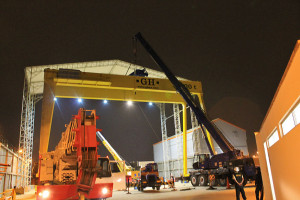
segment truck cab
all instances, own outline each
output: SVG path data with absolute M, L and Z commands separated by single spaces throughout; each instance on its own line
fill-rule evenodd
M 143 191 L 145 187 L 152 187 L 153 191 L 156 187 L 157 190 L 160 190 L 160 187 L 162 183 L 159 177 L 158 170 L 158 168 L 157 163 L 150 163 L 145 166 L 145 167 L 141 169 L 141 175 L 140 179 L 138 183 L 138 189 L 139 191 Z
M 195 154 L 193 160 L 193 169 L 207 169 L 209 166 L 210 155 L 208 154 Z

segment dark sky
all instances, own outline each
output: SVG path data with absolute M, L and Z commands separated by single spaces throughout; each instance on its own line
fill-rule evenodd
M 151 1 L 82 1 L 78 3 L 71 1 L 21 1 L 2 1 L 0 8 L 0 76 L 1 84 L 0 131 L 13 145 L 18 146 L 19 130 L 24 74 L 24 67 L 29 66 L 115 59 L 133 62 L 131 37 L 140 31 L 169 67 L 177 75 L 192 80 L 202 81 L 206 108 L 211 119 L 220 117 L 247 130 L 250 152 L 255 152 L 253 132 L 258 131 L 284 71 L 297 39 L 300 39 L 300 0 L 270 1 L 249 0 L 209 1 Z M 152 160 L 152 143 L 159 141 L 160 134 L 159 113 L 157 107 L 150 108 L 144 103 L 137 104 L 130 110 L 121 102 L 112 102 L 105 107 L 99 102 L 92 101 L 84 103 L 86 108 L 96 108 L 100 116 L 99 127 L 115 148 L 128 160 Z M 55 108 L 54 132 L 50 145 L 54 145 L 64 123 L 68 123 L 72 114 L 76 114 L 79 106 L 69 100 L 62 100 Z M 138 46 L 137 64 L 159 70 L 141 46 Z M 35 151 L 37 151 L 41 108 L 41 103 L 37 103 L 37 110 L 35 139 Z

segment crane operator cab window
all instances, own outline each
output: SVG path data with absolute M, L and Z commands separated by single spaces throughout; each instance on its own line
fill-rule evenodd
M 97 176 L 98 178 L 107 177 L 111 177 L 111 171 L 109 159 L 105 157 L 101 158 L 98 158 L 97 165 Z
M 199 155 L 195 155 L 194 158 L 194 164 L 196 162 L 200 162 L 198 163 L 205 164 L 203 163 L 207 160 L 205 159 L 209 159 L 210 155 L 209 157 L 209 154 L 197 154 Z

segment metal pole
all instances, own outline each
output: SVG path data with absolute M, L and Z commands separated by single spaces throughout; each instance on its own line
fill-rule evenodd
M 186 104 L 184 103 L 182 104 L 183 110 L 183 176 L 185 177 L 189 175 L 187 172 L 187 134 L 186 136 L 187 132 L 187 117 Z

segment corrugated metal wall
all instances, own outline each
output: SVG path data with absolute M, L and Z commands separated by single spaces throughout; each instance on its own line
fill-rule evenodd
M 231 143 L 234 147 L 243 151 L 244 155 L 248 155 L 248 151 L 246 135 L 246 131 L 236 126 L 225 121 L 220 119 L 217 119 L 213 121 L 217 127 L 221 130 L 224 135 Z M 168 138 L 168 140 L 164 142 L 168 142 L 170 153 L 169 158 L 170 156 L 169 166 L 171 174 L 176 177 L 180 177 L 183 173 L 183 169 L 182 150 L 178 155 L 177 146 L 177 139 L 179 146 L 180 144 L 182 149 L 182 134 L 179 138 L 174 136 Z M 163 157 L 163 142 L 159 142 L 153 145 L 154 157 L 154 161 L 158 164 L 159 172 L 160 176 L 164 176 Z M 192 170 L 193 158 L 194 154 L 193 145 L 193 130 L 187 130 L 187 158 L 188 156 L 187 164 L 188 172 Z M 204 138 L 200 143 L 201 153 L 209 153 L 205 143 Z M 214 142 L 215 149 L 218 153 L 222 153 L 220 147 Z M 169 176 L 165 178 L 169 178 Z
M 17 154 L 15 153 L 6 146 L 1 143 L 0 144 L 0 164 L 6 164 L 10 165 L 8 167 L 0 165 L 0 193 L 6 190 L 6 189 L 10 189 L 14 187 L 14 186 L 19 187 L 21 183 L 21 171 L 22 161 L 21 157 Z

